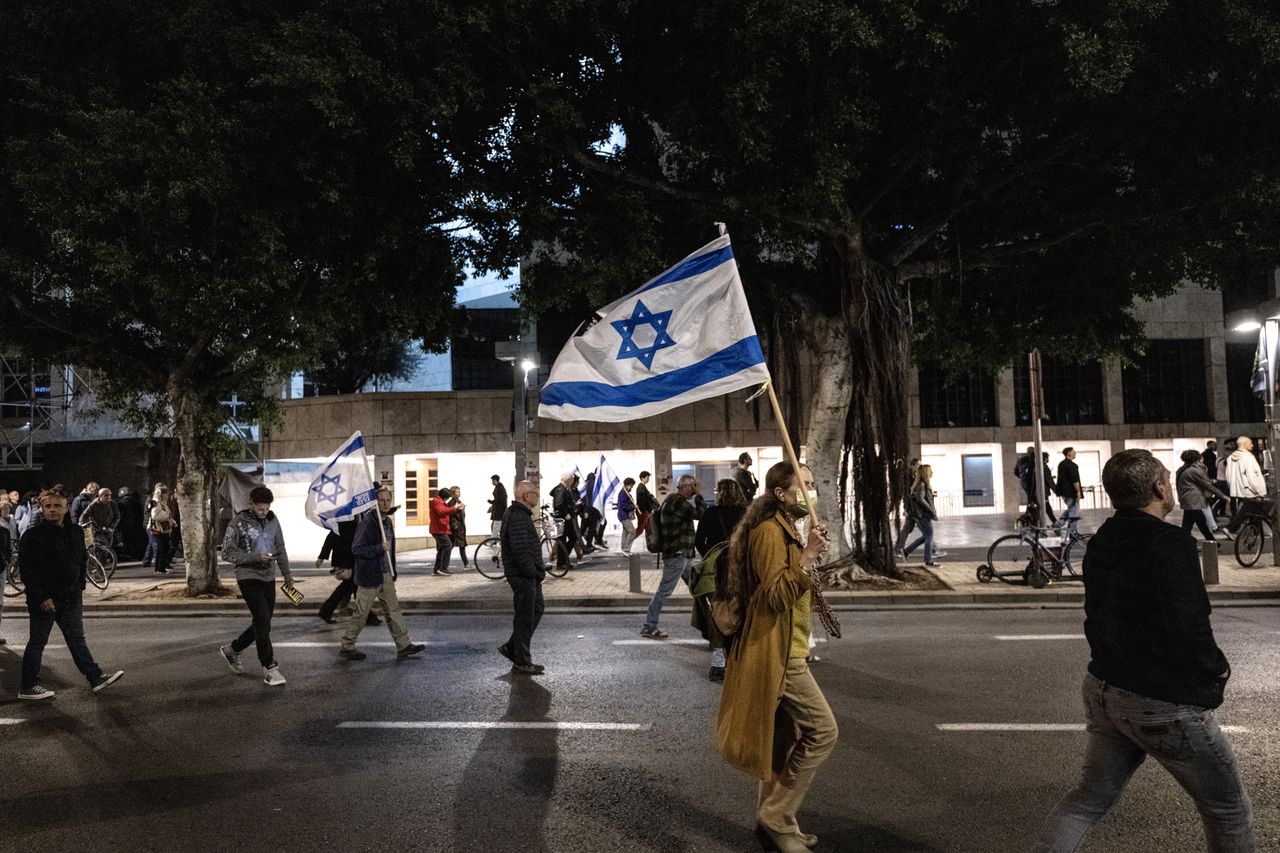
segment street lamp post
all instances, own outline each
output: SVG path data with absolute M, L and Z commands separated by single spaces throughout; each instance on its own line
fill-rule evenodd
M 513 366 L 512 434 L 515 462 L 515 483 L 535 475 L 529 464 L 528 449 L 531 421 L 529 414 L 529 376 L 539 368 L 537 352 L 523 341 L 495 343 L 495 357 Z
M 1255 309 L 1231 312 L 1226 316 L 1226 326 L 1231 331 L 1239 333 L 1259 332 L 1259 343 L 1265 359 L 1265 380 L 1264 411 L 1271 462 L 1272 481 L 1270 486 L 1273 518 L 1280 519 L 1280 425 L 1277 421 L 1276 396 L 1276 369 L 1277 349 L 1280 344 L 1280 299 L 1274 299 L 1263 303 Z M 1272 538 L 1273 566 L 1280 566 L 1280 538 L 1273 527 Z

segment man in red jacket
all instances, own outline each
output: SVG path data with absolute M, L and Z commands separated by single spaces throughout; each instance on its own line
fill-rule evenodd
M 465 505 L 460 502 L 450 506 L 447 502 L 454 498 L 450 489 L 440 489 L 429 503 L 429 531 L 433 535 L 436 546 L 436 557 L 433 575 L 449 575 L 448 566 L 452 549 L 451 521 L 454 513 L 465 510 Z

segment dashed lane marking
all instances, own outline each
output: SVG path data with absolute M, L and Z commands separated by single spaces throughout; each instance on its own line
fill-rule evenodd
M 648 731 L 652 728 L 651 724 L 592 722 L 535 721 L 526 722 L 505 721 L 347 721 L 338 723 L 337 727 L 343 729 L 425 729 L 448 730 L 557 730 L 580 731 L 610 731 L 631 732 Z
M 1084 732 L 1086 728 L 1085 724 L 1078 723 L 1068 724 L 1033 723 L 943 723 L 936 725 L 937 730 L 951 732 Z M 1220 727 L 1226 733 L 1246 733 L 1250 731 L 1249 727 L 1225 725 Z
M 0 718 L 0 725 L 13 725 L 20 724 L 26 722 L 26 719 L 14 718 Z
M 995 636 L 995 639 L 1001 641 L 1048 641 L 1071 640 L 1086 640 L 1085 634 L 1027 634 L 1023 635 L 1015 634 L 1000 634 Z
M 612 645 L 624 646 L 657 645 L 707 645 L 708 640 L 702 639 L 697 639 L 675 638 L 659 640 L 644 638 L 639 639 L 628 639 L 611 641 Z

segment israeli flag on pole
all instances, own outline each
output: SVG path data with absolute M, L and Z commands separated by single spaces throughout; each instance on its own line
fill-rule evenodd
M 655 415 L 673 408 L 763 383 L 770 377 L 747 304 L 728 235 L 716 239 L 639 288 L 601 310 L 568 341 L 557 358 L 541 394 L 539 416 L 550 419 L 622 422 Z
M 336 533 L 340 521 L 352 520 L 360 513 L 376 505 L 376 488 L 370 476 L 362 435 L 358 430 L 322 465 L 316 470 L 306 498 L 305 515 L 309 520 Z
M 595 494 L 589 498 L 591 505 L 603 515 L 607 515 L 606 511 L 610 501 L 621 486 L 621 482 L 603 454 L 601 455 L 594 481 L 594 488 Z

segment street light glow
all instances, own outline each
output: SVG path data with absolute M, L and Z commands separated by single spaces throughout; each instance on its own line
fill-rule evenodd
M 1232 330 L 1238 332 L 1249 332 L 1256 331 L 1261 328 L 1261 324 L 1259 321 L 1250 319 L 1251 320 L 1244 320 L 1236 324 L 1232 328 Z
M 538 367 L 537 363 L 530 359 L 523 359 L 520 364 L 521 369 L 526 373 L 530 372 Z

